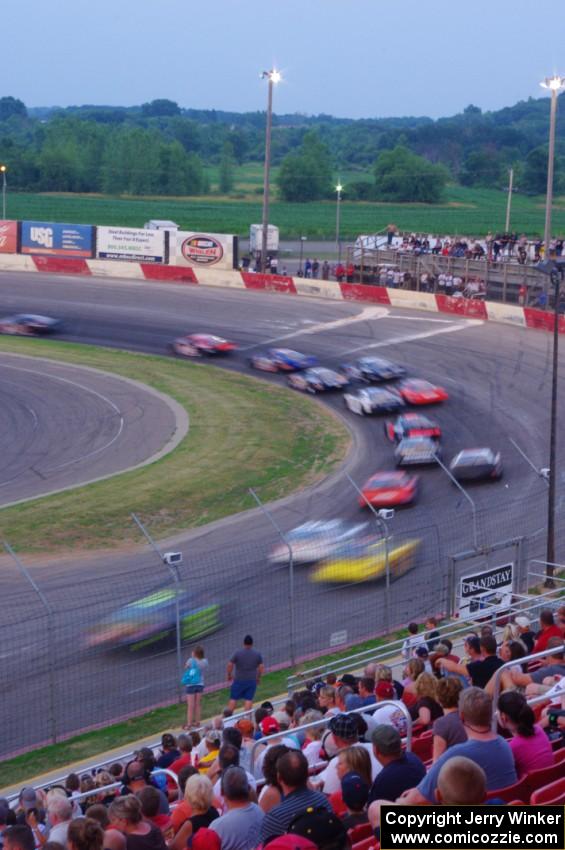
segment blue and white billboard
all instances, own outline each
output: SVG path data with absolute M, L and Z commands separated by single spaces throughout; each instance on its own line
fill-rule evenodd
M 21 254 L 41 254 L 45 255 L 89 258 L 93 256 L 94 240 L 94 228 L 90 225 L 78 225 L 48 222 L 28 221 L 23 221 L 21 225 Z

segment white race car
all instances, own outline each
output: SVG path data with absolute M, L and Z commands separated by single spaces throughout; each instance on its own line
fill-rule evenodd
M 339 519 L 327 521 L 309 521 L 287 532 L 285 536 L 291 546 L 293 557 L 293 563 L 298 564 L 312 563 L 329 556 L 344 542 L 358 538 L 366 532 L 367 524 L 363 523 L 351 524 Z M 274 565 L 289 564 L 289 551 L 288 546 L 281 542 L 270 553 L 268 557 L 269 562 Z

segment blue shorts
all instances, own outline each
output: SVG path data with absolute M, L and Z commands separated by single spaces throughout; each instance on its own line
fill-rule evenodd
M 255 695 L 257 684 L 255 680 L 236 680 L 231 684 L 230 694 L 230 698 L 237 701 L 238 700 L 252 701 Z
M 187 685 L 185 689 L 187 695 L 193 695 L 195 694 L 202 693 L 204 689 L 204 685 Z

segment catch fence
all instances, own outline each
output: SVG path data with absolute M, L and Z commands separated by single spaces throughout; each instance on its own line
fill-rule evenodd
M 0 744 L 1 758 L 175 702 L 179 697 L 179 671 L 196 642 L 203 644 L 210 663 L 206 687 L 224 688 L 226 662 L 249 631 L 269 668 L 289 666 L 291 658 L 310 667 L 317 656 L 338 651 L 434 615 L 454 613 L 456 587 L 467 572 L 513 560 L 515 593 L 526 593 L 529 582 L 540 584 L 540 578 L 528 575 L 528 566 L 544 554 L 544 509 L 533 510 L 532 499 L 501 503 L 477 510 L 478 551 L 474 551 L 470 508 L 454 489 L 451 507 L 442 512 L 441 525 L 423 525 L 407 511 L 398 511 L 388 524 L 390 589 L 387 594 L 381 527 L 370 513 L 356 520 L 367 524 L 357 537 L 381 536 L 366 561 L 365 574 L 359 572 L 359 551 L 345 547 L 337 572 L 324 576 L 329 554 L 320 549 L 316 563 L 302 563 L 295 543 L 292 569 L 288 558 L 274 563 L 268 558 L 281 543 L 281 536 L 263 513 L 255 514 L 252 538 L 211 550 L 205 535 L 182 547 L 183 561 L 178 567 L 178 583 L 156 552 L 141 550 L 135 564 L 119 555 L 96 559 L 80 578 L 63 566 L 28 565 L 41 593 L 37 593 L 9 555 L 2 560 L 0 624 L 3 682 L 0 698 L 3 734 Z M 281 518 L 282 535 L 302 521 L 288 508 Z M 406 541 L 412 541 L 413 551 L 406 553 Z M 180 650 L 175 641 L 179 628 Z

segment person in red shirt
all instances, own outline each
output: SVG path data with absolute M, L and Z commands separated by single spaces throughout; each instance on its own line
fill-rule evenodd
M 540 621 L 541 629 L 537 636 L 533 649 L 533 654 L 544 651 L 547 647 L 547 643 L 551 637 L 562 637 L 561 629 L 555 623 L 552 611 L 548 609 L 543 609 L 540 614 Z
M 181 755 L 169 765 L 169 770 L 178 775 L 180 771 L 184 766 L 192 765 L 191 749 L 192 751 L 192 739 L 188 734 L 180 733 L 177 739 L 177 747 Z M 177 795 L 177 785 L 171 777 L 167 776 L 167 791 L 170 799 L 176 799 Z

